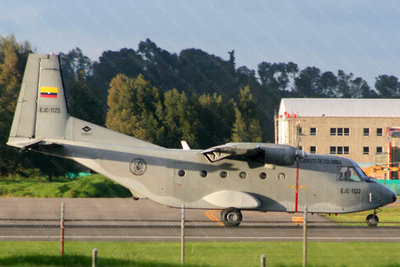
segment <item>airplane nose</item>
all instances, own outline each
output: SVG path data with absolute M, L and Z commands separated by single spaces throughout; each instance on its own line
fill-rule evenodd
M 394 203 L 397 199 L 397 196 L 394 192 L 392 197 L 393 199 L 392 203 L 393 201 Z

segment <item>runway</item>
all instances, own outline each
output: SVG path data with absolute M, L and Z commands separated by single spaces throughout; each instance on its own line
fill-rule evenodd
M 181 210 L 161 206 L 149 200 L 142 200 L 136 201 L 124 198 L 105 199 L 43 199 L 21 198 L 6 198 L 0 200 L 0 240 L 60 240 L 60 226 L 61 202 L 65 202 L 65 240 L 126 241 L 180 241 Z M 243 211 L 243 222 L 238 228 L 227 228 L 221 225 L 219 211 L 215 210 L 185 210 L 185 235 L 187 241 L 302 241 L 303 230 L 302 225 L 293 223 L 293 217 L 301 217 L 301 214 L 247 212 Z M 309 240 L 314 241 L 400 241 L 400 227 L 370 227 L 364 226 L 344 227 L 331 222 L 324 217 L 309 214 L 308 232 Z

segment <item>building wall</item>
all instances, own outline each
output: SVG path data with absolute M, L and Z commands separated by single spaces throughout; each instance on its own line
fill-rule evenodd
M 282 117 L 277 119 L 278 133 L 277 143 L 286 144 L 298 147 L 299 146 L 308 153 L 312 153 L 312 147 L 315 147 L 315 153 L 322 154 L 335 154 L 350 158 L 361 164 L 369 165 L 377 163 L 386 163 L 391 160 L 389 154 L 390 150 L 389 146 L 389 142 L 396 143 L 397 141 L 390 138 L 387 132 L 387 127 L 400 127 L 400 118 L 384 118 L 362 117 L 322 117 Z M 331 127 L 336 129 L 336 135 L 331 135 Z M 382 136 L 377 135 L 377 128 L 382 129 Z M 364 128 L 369 129 L 369 135 L 364 135 Z M 310 131 L 313 127 L 316 131 L 314 136 Z M 348 136 L 343 132 L 348 128 Z M 338 135 L 338 131 L 342 131 L 342 136 Z

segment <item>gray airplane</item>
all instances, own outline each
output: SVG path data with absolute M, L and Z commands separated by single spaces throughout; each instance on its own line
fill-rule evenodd
M 367 210 L 375 210 L 367 218 L 367 223 L 375 226 L 378 222 L 375 209 L 396 201 L 396 195 L 386 187 L 369 179 L 355 162 L 349 159 L 336 156 L 309 154 L 290 146 L 264 143 L 230 143 L 203 150 L 193 150 L 183 141 L 183 149 L 168 149 L 93 124 L 70 116 L 68 112 L 58 56 L 31 54 L 28 59 L 9 139 L 7 144 L 25 150 L 31 150 L 60 157 L 71 159 L 111 179 L 129 189 L 135 198 L 148 198 L 165 206 L 198 209 L 220 209 L 222 222 L 227 226 L 238 226 L 242 220 L 241 210 L 303 212 L 306 204 L 310 213 L 346 213 Z

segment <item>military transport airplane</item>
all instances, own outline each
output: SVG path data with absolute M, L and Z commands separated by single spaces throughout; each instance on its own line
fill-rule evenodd
M 238 226 L 242 220 L 241 210 L 303 212 L 306 204 L 310 213 L 346 213 L 367 210 L 375 210 L 367 218 L 368 224 L 377 225 L 376 209 L 396 200 L 396 195 L 384 186 L 369 179 L 355 162 L 349 159 L 336 156 L 309 154 L 290 146 L 264 143 L 230 143 L 203 150 L 192 150 L 184 141 L 182 149 L 168 149 L 93 124 L 70 116 L 68 112 L 58 56 L 30 54 L 28 59 L 9 139 L 7 144 L 21 149 L 34 151 L 74 160 L 130 189 L 135 198 L 147 198 L 170 207 L 180 207 L 184 204 L 186 208 L 201 209 L 220 209 L 222 220 L 226 226 Z

